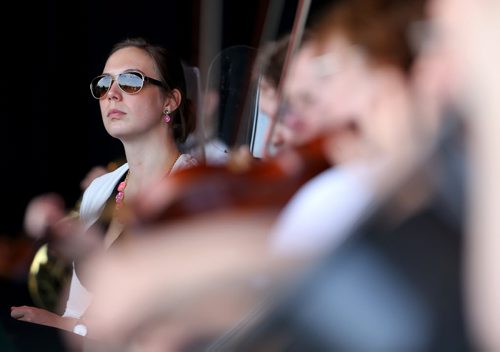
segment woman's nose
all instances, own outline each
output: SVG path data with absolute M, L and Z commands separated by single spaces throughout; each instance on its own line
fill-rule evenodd
M 117 81 L 113 81 L 108 91 L 107 96 L 108 100 L 118 100 L 121 96 L 121 91 L 116 82 Z

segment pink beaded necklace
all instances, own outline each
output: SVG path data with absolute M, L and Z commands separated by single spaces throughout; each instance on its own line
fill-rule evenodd
M 129 170 L 124 181 L 120 182 L 117 188 L 118 193 L 117 194 L 115 198 L 116 206 L 117 209 L 121 208 L 123 204 L 125 194 L 124 193 L 127 183 L 130 172 Z
M 116 205 L 116 209 L 120 209 L 123 205 L 125 196 L 125 190 L 130 173 L 129 169 L 126 176 L 124 181 L 120 182 L 117 188 L 118 193 L 117 194 L 115 198 Z M 166 176 L 170 174 L 174 166 L 181 155 L 182 154 L 178 154 L 174 161 L 171 165 L 166 174 Z

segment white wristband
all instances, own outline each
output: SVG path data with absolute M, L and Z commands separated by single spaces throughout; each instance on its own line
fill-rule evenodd
M 87 326 L 81 323 L 77 323 L 74 327 L 73 329 L 73 333 L 77 334 L 81 336 L 86 336 L 87 334 Z

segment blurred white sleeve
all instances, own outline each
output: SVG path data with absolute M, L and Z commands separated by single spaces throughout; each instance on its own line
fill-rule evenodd
M 346 165 L 331 168 L 323 172 L 306 183 L 292 198 L 282 211 L 271 234 L 271 250 L 273 254 L 286 256 L 291 255 L 318 255 L 342 242 L 354 227 L 362 221 L 370 209 L 375 197 L 368 182 L 369 170 L 361 165 Z

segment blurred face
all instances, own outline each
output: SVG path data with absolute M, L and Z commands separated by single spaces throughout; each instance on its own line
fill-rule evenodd
M 283 95 L 285 103 L 285 107 L 276 124 L 271 140 L 274 147 L 279 148 L 303 145 L 324 134 L 329 126 L 335 124 L 328 120 L 330 117 L 330 105 L 332 97 L 329 93 L 321 90 L 330 88 L 322 86 L 325 83 L 321 75 L 316 50 L 311 44 L 307 44 L 300 49 L 292 60 L 290 66 L 287 80 L 284 89 Z M 276 99 L 274 105 L 266 104 L 272 107 L 272 112 L 276 113 L 277 108 L 278 108 Z M 325 92 L 328 97 L 320 94 Z M 324 114 L 326 110 L 329 114 Z
M 286 102 L 286 107 L 281 117 L 282 126 L 280 130 L 284 133 L 288 130 L 290 142 L 294 145 L 302 145 L 310 141 L 321 134 L 324 123 L 323 117 L 318 109 L 315 93 L 317 90 L 317 80 L 312 63 L 315 55 L 313 48 L 309 45 L 305 45 L 292 60 L 289 70 L 289 75 L 284 88 L 284 98 Z
M 295 146 L 295 136 L 292 130 L 283 124 L 282 121 L 276 121 L 274 127 L 270 141 L 270 148 L 269 152 L 272 156 L 282 149 L 289 148 Z M 269 129 L 266 133 L 270 133 Z
M 274 117 L 277 113 L 278 105 L 277 88 L 263 76 L 259 84 L 260 93 L 259 100 L 259 109 L 265 114 L 270 117 Z
M 339 162 L 349 161 L 355 158 L 374 157 L 378 160 L 390 160 L 392 165 L 410 162 L 414 155 L 418 146 L 412 99 L 410 95 L 410 89 L 406 76 L 398 67 L 378 64 L 360 49 L 349 42 L 339 34 L 333 34 L 325 43 L 312 65 L 315 69 L 317 78 L 315 97 L 317 108 L 323 118 L 323 131 L 329 131 L 333 142 L 330 152 L 332 157 Z M 351 128 L 354 124 L 355 128 L 354 133 Z
M 302 145 L 318 137 L 328 135 L 353 124 L 360 126 L 372 107 L 373 93 L 374 89 L 372 69 L 358 50 L 337 35 L 332 37 L 326 44 L 320 53 L 314 44 L 308 44 L 303 47 L 292 60 L 287 81 L 284 90 L 285 108 L 272 136 L 273 145 L 282 146 Z
M 396 149 L 401 150 L 410 144 L 408 136 L 411 127 L 401 115 L 408 116 L 408 101 L 404 78 L 396 73 L 386 74 L 389 70 L 381 69 L 370 62 L 360 49 L 351 44 L 340 35 L 336 34 L 330 37 L 320 52 L 316 46 L 310 45 L 303 47 L 292 61 L 289 78 L 285 87 L 286 108 L 281 122 L 275 130 L 274 140 L 296 145 L 306 143 L 315 137 L 324 136 L 331 136 L 339 142 L 335 144 L 336 159 L 344 161 L 358 154 L 362 148 L 371 148 L 377 152 L 389 152 L 394 145 Z M 397 131 L 404 127 L 405 132 Z M 352 129 L 353 124 L 357 129 Z
M 359 49 L 348 42 L 340 35 L 334 35 L 326 42 L 322 51 L 318 53 L 311 65 L 314 69 L 314 73 L 316 77 L 315 97 L 320 113 L 323 117 L 323 128 L 329 130 L 345 126 L 351 123 L 356 123 L 370 112 L 370 106 L 374 88 L 373 70 L 369 63 Z
M 158 130 L 162 128 L 161 119 L 163 109 L 168 105 L 168 101 L 161 87 L 145 82 L 141 90 L 135 94 L 129 94 L 120 89 L 115 80 L 111 86 L 105 98 L 99 100 L 104 125 L 107 131 L 110 135 L 123 141 L 146 135 L 154 130 Z M 127 47 L 119 50 L 111 55 L 108 59 L 104 68 L 103 73 L 112 75 L 113 77 L 125 71 L 138 71 L 147 76 L 159 80 L 159 76 L 155 69 L 154 63 L 147 53 L 140 49 L 133 47 Z
M 293 144 L 298 145 L 306 143 L 315 138 L 359 120 L 362 115 L 366 114 L 370 91 L 369 69 L 361 54 L 339 36 L 331 38 L 320 53 L 313 44 L 306 44 L 293 59 L 290 67 L 289 76 L 284 89 L 284 98 L 286 102 L 286 108 L 282 118 L 283 130 L 288 130 L 289 138 Z

